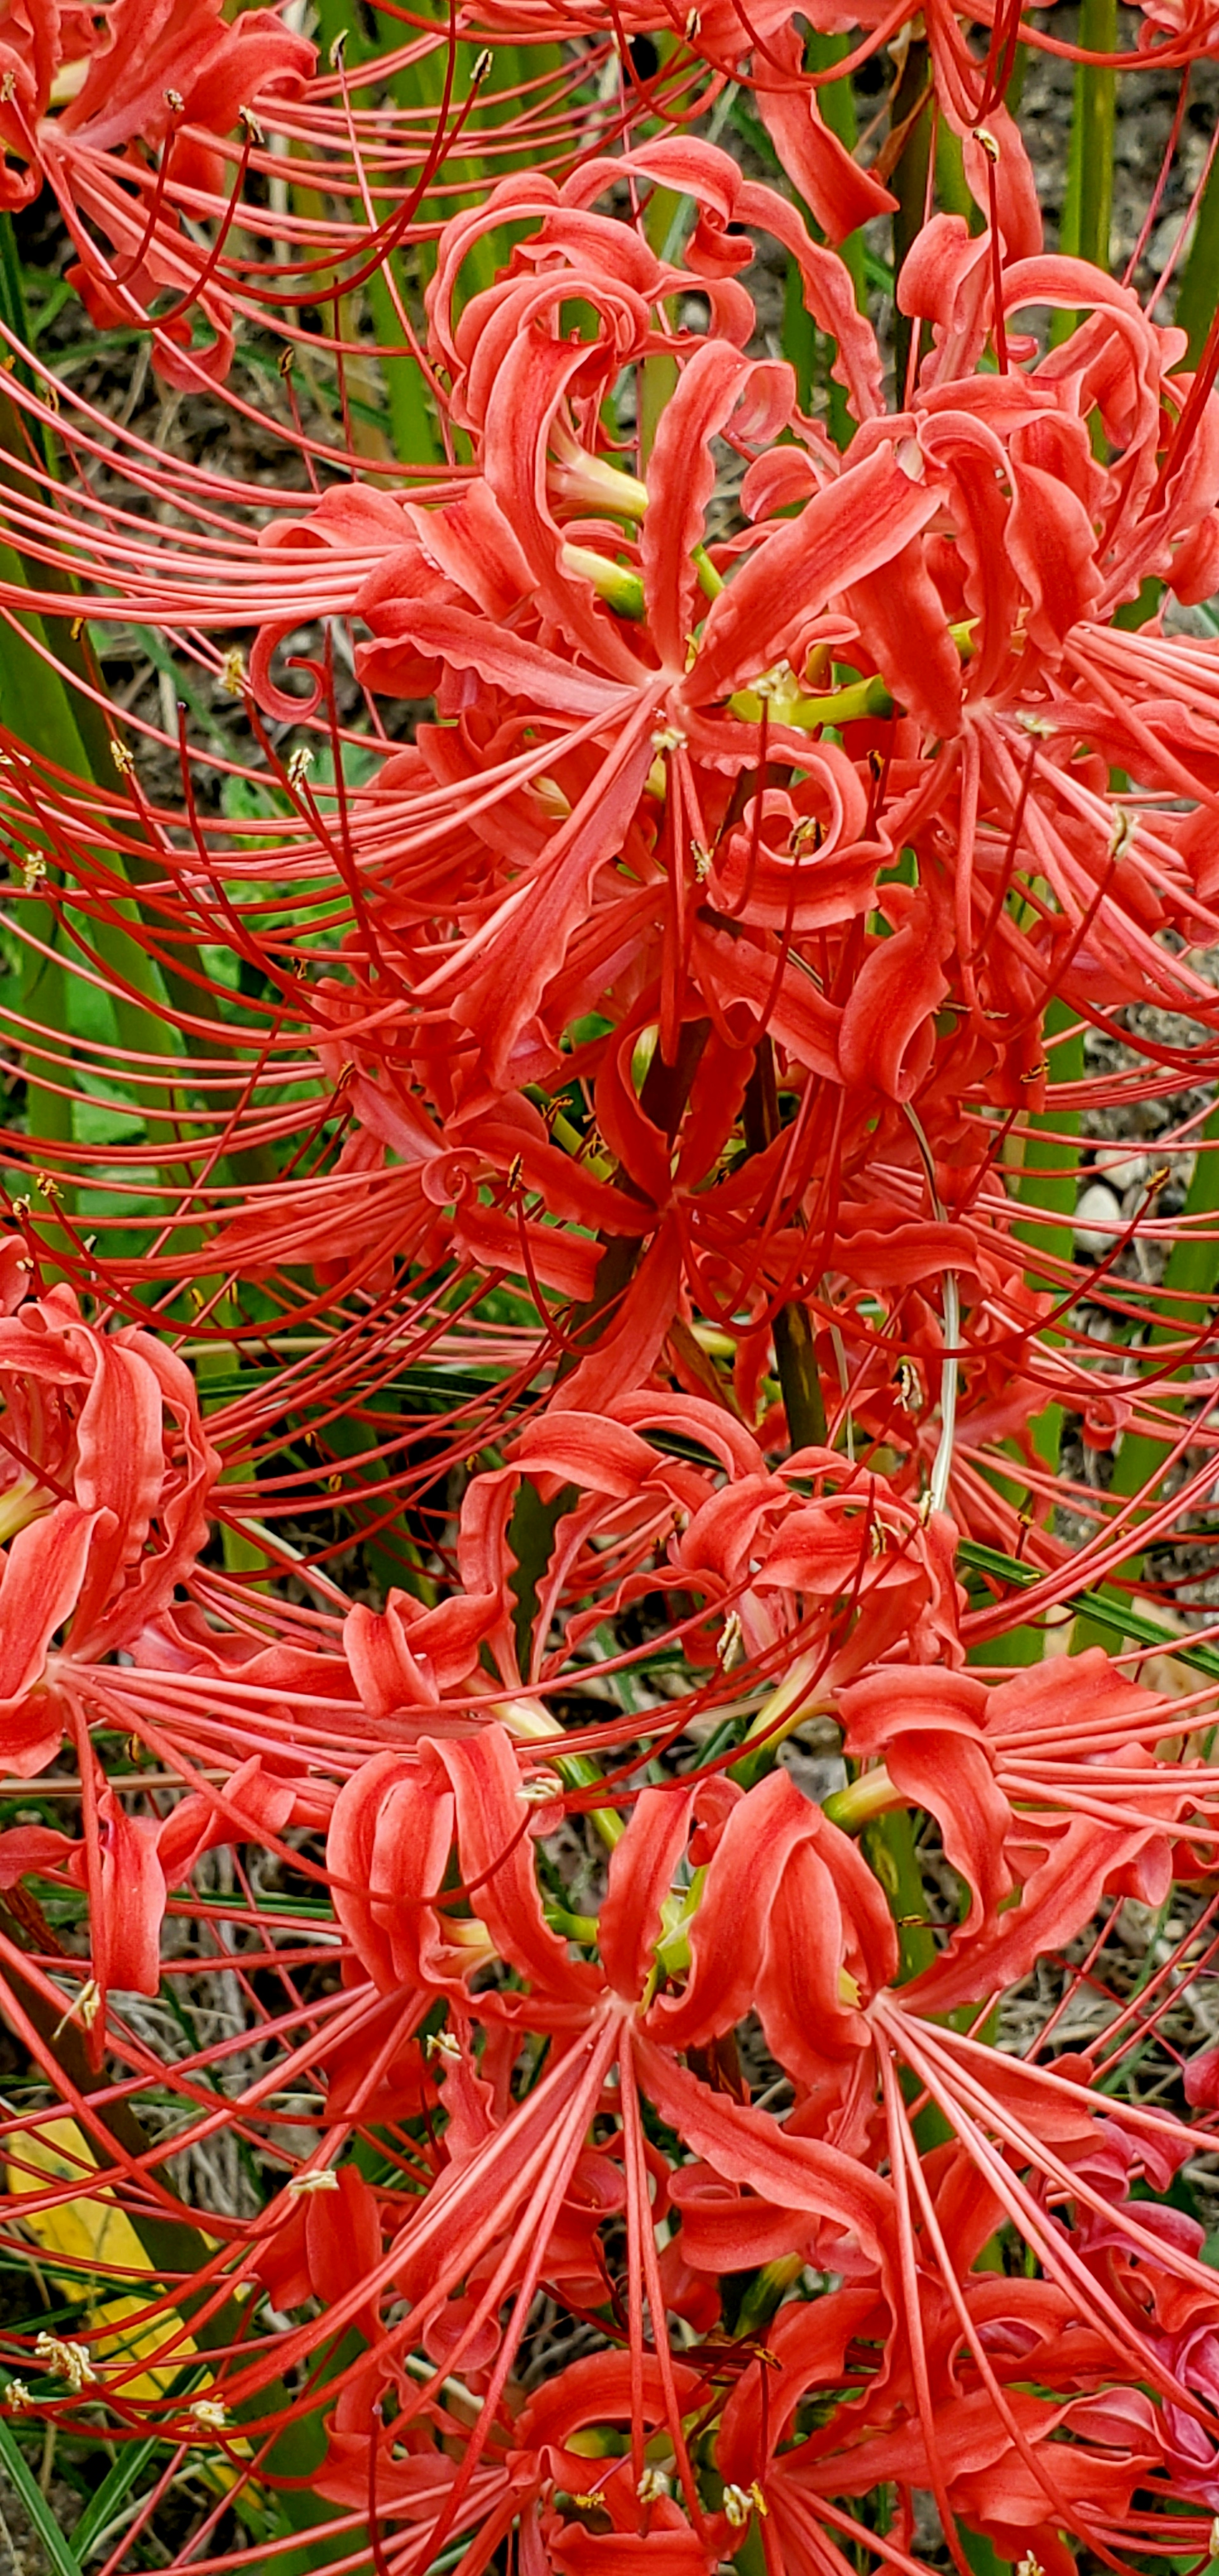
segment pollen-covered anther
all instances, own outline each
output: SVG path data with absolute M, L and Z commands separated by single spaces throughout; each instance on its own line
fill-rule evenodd
M 429 2059 L 441 2057 L 451 2061 L 459 2061 L 461 2054 L 460 2043 L 455 2034 L 449 2031 L 430 2034 L 424 2039 L 424 2056 Z
M 238 110 L 238 120 L 249 141 L 254 144 L 261 145 L 265 143 L 265 133 L 260 121 L 251 107 L 243 104 Z
M 289 2194 L 298 2197 L 324 2192 L 334 2192 L 340 2189 L 338 2174 L 331 2168 L 321 2168 L 305 2173 L 297 2174 L 289 2179 L 286 2187 Z
M 723 2510 L 730 2527 L 737 2531 L 746 2527 L 752 2511 L 752 2499 L 749 2492 L 734 2484 L 727 2484 L 724 2489 L 723 2500 Z
M 16 2412 L 21 2412 L 28 2408 L 32 2402 L 28 2384 L 14 2376 L 8 2382 L 4 2392 L 4 2404 Z
M 710 848 L 700 842 L 694 842 L 690 845 L 696 881 L 701 884 L 707 881 L 711 873 L 713 862 L 713 854 Z
M 677 726 L 664 726 L 657 729 L 651 736 L 652 748 L 658 753 L 673 753 L 686 748 L 687 735 Z
M 135 756 L 131 748 L 116 737 L 110 737 L 110 752 L 113 764 L 119 775 L 125 778 L 130 776 L 135 768 Z
M 672 2493 L 672 2483 L 670 2477 L 662 2469 L 649 2465 L 644 2468 L 639 2479 L 636 2492 L 640 2502 L 645 2504 L 654 2503 L 667 2499 Z
M 907 1359 L 899 1361 L 897 1372 L 898 1401 L 904 1411 L 910 1412 L 922 1408 L 922 1390 L 919 1375 L 914 1363 Z
M 558 1792 L 558 1783 L 553 1775 L 540 1772 L 521 1782 L 518 1795 L 525 1804 L 541 1806 L 552 1803 Z
M 79 2021 L 86 2031 L 91 2030 L 99 2012 L 101 2001 L 100 1989 L 94 1979 L 88 1978 L 65 2011 L 56 2027 L 53 2037 L 57 2039 L 69 2024 Z M 40 1186 L 47 1197 L 58 1194 L 58 1184 L 51 1185 L 50 1176 L 39 1175 Z
M 225 2429 L 228 2421 L 225 2407 L 220 2400 L 202 2397 L 193 2401 L 186 2411 L 193 2422 L 203 2433 L 218 2433 Z
M 164 95 L 165 103 L 171 114 L 179 116 L 184 113 L 185 103 L 183 95 L 177 88 L 171 87 L 165 90 Z
M 771 700 L 791 682 L 793 675 L 790 664 L 786 658 L 782 658 L 755 678 L 751 684 L 753 695 L 764 701 Z
M 220 685 L 227 694 L 236 698 L 244 695 L 249 685 L 245 657 L 239 648 L 229 648 L 224 657 L 220 674 Z
M 299 788 L 305 781 L 314 761 L 314 750 L 308 745 L 298 745 L 291 753 L 286 769 L 287 782 L 292 789 Z
M 65 2341 L 43 2330 L 37 2337 L 34 2349 L 36 2358 L 48 2372 L 66 2380 L 73 2393 L 79 2393 L 85 2385 L 96 2381 L 98 2376 L 86 2347 L 79 2342 Z
M 726 1618 L 716 1650 L 717 1660 L 724 1671 L 730 1670 L 734 1664 L 742 1659 L 744 1651 L 743 1629 L 739 1613 L 733 1609 Z

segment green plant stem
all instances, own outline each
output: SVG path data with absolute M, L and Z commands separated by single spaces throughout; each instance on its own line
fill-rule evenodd
M 1174 322 L 1188 333 L 1188 347 L 1182 369 L 1192 371 L 1197 367 L 1219 300 L 1219 153 L 1209 172 L 1198 210 L 1194 235 L 1184 266 L 1174 316 Z
M 925 222 L 934 124 L 934 101 L 930 86 L 930 51 L 924 36 L 910 39 L 891 109 L 891 132 L 909 124 L 889 183 L 898 202 L 892 221 L 895 282 Z M 895 398 L 899 408 L 904 404 L 915 325 L 894 303 Z
M 1115 126 L 1115 71 L 1083 62 L 1076 67 L 1067 178 L 1060 235 L 1061 254 L 1086 260 L 1109 272 Z M 1081 0 L 1078 42 L 1090 52 L 1111 53 L 1117 51 L 1117 0 Z M 1069 338 L 1079 319 L 1075 312 L 1059 312 L 1051 318 L 1050 341 L 1055 347 Z
M 1070 1266 L 1074 1256 L 1073 1216 L 1078 1192 L 1078 1151 L 1062 1142 L 1063 1134 L 1073 1138 L 1080 1132 L 1077 1112 L 1052 1112 L 1033 1114 L 1025 1137 L 1019 1196 L 1022 1201 L 1049 1212 L 1051 1223 L 1018 1222 L 1013 1232 L 1037 1253 L 1049 1254 Z M 1062 1431 L 1062 1408 L 1049 1404 L 1039 1414 L 1033 1428 L 1034 1443 L 1041 1458 L 1054 1472 L 1058 1469 Z M 1081 1033 L 1052 1048 L 1049 1060 L 1053 1076 L 1060 1081 L 1079 1081 L 1083 1074 L 1083 1038 Z M 1070 1028 L 1075 1016 L 1057 996 L 1049 1002 L 1043 1026 L 1048 1041 Z M 1033 1288 L 1044 1288 L 1046 1281 L 1035 1260 L 1028 1273 Z M 1056 1294 L 1061 1294 L 1059 1281 L 1050 1282 Z
M 775 1355 L 792 1451 L 825 1444 L 826 1416 L 816 1358 L 814 1337 L 806 1308 L 798 1300 L 789 1300 L 776 1311 L 773 1327 Z M 780 1125 L 773 1047 L 768 1035 L 759 1040 L 743 1106 L 746 1143 L 754 1156 L 765 1151 L 779 1137 Z

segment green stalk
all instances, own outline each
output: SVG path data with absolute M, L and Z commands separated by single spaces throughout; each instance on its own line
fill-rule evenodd
M 828 429 L 836 445 L 845 451 L 856 427 L 848 410 L 844 390 L 831 376 L 837 347 L 832 337 L 818 332 L 806 308 L 799 266 L 791 259 L 787 269 L 781 342 L 783 354 L 795 370 L 800 404 L 807 410 L 818 385 L 824 388 Z M 853 152 L 859 136 L 853 87 L 849 76 L 823 85 L 816 95 L 825 125 Z M 806 41 L 805 61 L 809 71 L 825 71 L 850 51 L 846 35 L 813 32 Z M 862 234 L 856 231 L 839 246 L 839 254 L 852 279 L 857 305 L 865 308 L 865 252 Z M 807 223 L 812 221 L 807 206 L 799 206 Z
M 1115 71 L 1081 62 L 1075 72 L 1073 113 L 1066 189 L 1060 233 L 1060 251 L 1065 255 L 1086 260 L 1109 272 L 1115 126 Z M 1117 51 L 1117 0 L 1082 0 L 1078 33 L 1079 44 L 1092 52 L 1113 53 Z M 1061 345 L 1077 325 L 1078 315 L 1062 311 L 1051 318 L 1050 345 Z
M 1033 1114 L 1025 1140 L 1019 1195 L 1022 1201 L 1050 1211 L 1056 1221 L 1049 1224 L 1018 1222 L 1014 1233 L 1037 1253 L 1049 1253 L 1069 1265 L 1075 1256 L 1073 1219 L 1077 1196 L 1078 1154 L 1061 1142 L 1062 1133 L 1078 1136 L 1079 1122 L 1076 1113 Z M 1036 1420 L 1033 1436 L 1038 1453 L 1052 1470 L 1058 1469 L 1062 1430 L 1062 1408 L 1048 1404 Z M 1054 1048 L 1050 1057 L 1052 1071 L 1059 1080 L 1078 1081 L 1083 1075 L 1083 1039 L 1081 1034 Z M 1075 1016 L 1057 996 L 1049 1004 L 1043 1025 L 1047 1040 L 1070 1027 Z M 1035 1262 L 1029 1266 L 1030 1285 L 1044 1288 L 1046 1280 Z M 1062 1294 L 1056 1281 L 1051 1283 L 1056 1294 Z
M 1151 1347 L 1203 1333 L 1212 1322 L 1219 1283 L 1219 1243 L 1199 1237 L 1192 1229 L 1191 1220 L 1201 1223 L 1219 1218 L 1219 1112 L 1211 1112 L 1203 1134 L 1214 1150 L 1200 1151 L 1182 1214 L 1182 1230 L 1174 1242 L 1164 1273 L 1163 1287 L 1193 1301 L 1184 1308 L 1175 1304 L 1153 1325 L 1148 1339 Z M 1129 1431 L 1123 1435 L 1114 1470 L 1112 1492 L 1127 1499 L 1145 1492 L 1156 1500 L 1168 1447 L 1176 1433 L 1154 1436 Z M 1115 1581 L 1138 1582 L 1143 1570 L 1143 1551 L 1137 1548 L 1115 1572 Z M 1165 1636 L 1165 1651 L 1176 1652 L 1176 1642 Z M 1085 1633 L 1085 1642 L 1095 1641 Z
M 908 125 L 890 183 L 898 202 L 892 221 L 895 282 L 924 225 L 930 172 L 935 103 L 930 87 L 930 51 L 925 36 L 909 41 L 904 64 L 891 107 L 891 134 Z M 894 302 L 895 396 L 899 407 L 904 403 L 915 326 Z
M 1173 319 L 1188 335 L 1189 345 L 1182 367 L 1189 372 L 1197 368 L 1219 300 L 1219 153 L 1209 172 L 1198 210 L 1193 242 L 1187 255 Z
M 662 351 L 644 359 L 636 369 L 638 412 L 637 436 L 639 473 L 644 473 L 653 448 L 662 414 L 677 387 L 678 373 L 677 360 Z M 643 216 L 643 229 L 646 240 L 659 258 L 666 256 L 681 215 L 682 199 L 677 192 L 658 185 L 652 188 Z
M 826 1416 L 811 1325 L 805 1305 L 794 1299 L 784 1303 L 775 1316 L 772 1332 L 791 1450 L 825 1444 Z M 769 1037 L 762 1037 L 755 1051 L 754 1065 L 745 1096 L 744 1119 L 746 1141 L 752 1155 L 764 1152 L 779 1135 L 780 1127 L 773 1048 Z

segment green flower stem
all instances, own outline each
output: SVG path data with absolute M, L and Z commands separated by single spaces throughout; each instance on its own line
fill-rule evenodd
M 895 281 L 923 228 L 926 211 L 934 121 L 934 102 L 930 84 L 930 55 L 925 36 L 910 39 L 892 104 L 890 126 L 893 136 L 906 129 L 889 184 L 898 202 L 892 221 Z M 904 403 L 915 325 L 894 303 L 895 391 L 899 407 Z
M 775 1313 L 773 1331 L 776 1360 L 787 1423 L 790 1450 L 825 1445 L 826 1416 L 817 1364 L 814 1335 L 806 1307 L 798 1300 L 788 1300 Z M 781 1133 L 773 1046 L 766 1035 L 758 1042 L 744 1104 L 745 1136 L 751 1155 L 765 1152 Z
M 1037 1254 L 1049 1253 L 1069 1266 L 1074 1258 L 1074 1212 L 1078 1191 L 1078 1150 L 1062 1138 L 1079 1136 L 1079 1120 L 1076 1112 L 1035 1113 L 1028 1122 L 1018 1194 L 1023 1203 L 1048 1211 L 1051 1223 L 1018 1221 L 1013 1232 Z M 1058 1470 L 1062 1431 L 1062 1408 L 1050 1404 L 1037 1416 L 1032 1435 L 1039 1455 L 1054 1472 Z M 1053 1075 L 1059 1080 L 1075 1082 L 1083 1076 L 1083 1037 L 1081 1032 L 1053 1048 L 1049 1058 Z M 1048 1005 L 1043 1026 L 1048 1040 L 1071 1028 L 1076 1016 L 1057 996 Z M 1035 1261 L 1029 1267 L 1030 1284 L 1039 1289 L 1047 1284 Z M 1058 1280 L 1049 1283 L 1057 1295 L 1062 1294 Z
M 1109 272 L 1115 121 L 1115 71 L 1081 62 L 1075 72 L 1073 113 L 1066 188 L 1059 244 L 1062 254 L 1087 260 Z M 1079 44 L 1090 52 L 1111 53 L 1117 51 L 1117 0 L 1082 0 L 1078 30 Z M 1050 340 L 1054 347 L 1069 338 L 1080 317 L 1075 312 L 1059 312 L 1051 317 Z
M 1188 349 L 1181 368 L 1191 373 L 1198 366 L 1219 300 L 1219 153 L 1209 172 L 1198 211 L 1193 241 L 1187 255 L 1173 319 L 1188 335 Z

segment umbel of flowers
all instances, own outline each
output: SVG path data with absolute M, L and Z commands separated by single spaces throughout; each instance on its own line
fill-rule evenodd
M 106 18 L 20 1 L 0 24 L 5 198 L 54 193 L 94 322 L 143 332 L 163 384 L 283 443 L 280 482 L 168 452 L 45 377 L 9 311 L 0 594 L 21 686 L 1 695 L 10 1084 L 0 1270 L 0 1953 L 5 2280 L 0 2460 L 37 2499 L 31 2426 L 74 2465 L 93 2566 L 612 2576 L 662 2560 L 678 2576 L 1210 2567 L 1219 2515 L 1219 2280 L 1205 2214 L 1219 2135 L 1219 2049 L 1178 2046 L 1181 1992 L 1207 1995 L 1219 1868 L 1213 1657 L 1156 1618 L 1154 1547 L 1205 1531 L 1216 1473 L 1200 1280 L 1156 1277 L 1158 1179 L 1087 1275 L 1061 1214 L 1082 1109 L 1136 1120 L 1189 1092 L 1167 1153 L 1194 1153 L 1219 1073 L 1219 659 L 1183 613 L 1219 592 L 1217 354 L 1074 251 L 1046 250 L 1028 151 L 1004 95 L 1020 20 L 844 11 L 494 8 L 321 61 L 298 12 L 116 2 Z M 857 295 L 857 228 L 910 205 L 902 118 L 873 169 L 818 103 L 838 37 L 916 61 L 957 202 L 925 193 L 894 284 L 900 364 Z M 175 719 L 126 729 L 100 682 L 108 633 L 137 626 L 186 677 Z M 824 366 L 826 400 L 761 327 L 753 279 L 779 256 Z M 1186 70 L 1209 25 L 1148 10 L 1141 51 Z M 405 455 L 365 415 L 368 364 L 432 443 Z M 1118 1921 L 1157 1926 L 1138 1974 L 1112 1975 Z M 279 336 L 286 363 L 255 401 L 239 360 Z M 721 139 L 740 95 L 779 164 Z M 208 676 L 227 686 L 231 735 L 194 723 Z M 1116 1477 L 1071 1472 L 1065 1417 Z M 1206 1254 L 1204 1189 L 1174 1247 Z

